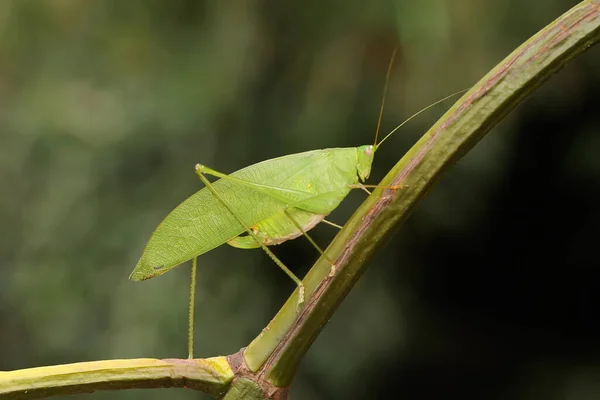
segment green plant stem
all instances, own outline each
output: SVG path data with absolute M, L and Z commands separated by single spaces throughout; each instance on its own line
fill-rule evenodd
M 203 360 L 166 360 L 144 359 L 101 361 L 30 369 L 0 373 L 0 398 L 27 399 L 111 389 L 166 387 L 188 387 L 204 391 L 218 397 L 227 396 L 227 400 L 242 400 L 246 395 L 258 399 L 286 399 L 288 387 L 305 353 L 365 269 L 369 260 L 406 218 L 415 205 L 439 177 L 441 173 L 471 148 L 494 126 L 556 71 L 600 40 L 600 0 L 588 0 L 579 4 L 542 30 L 513 52 L 470 90 L 418 141 L 381 182 L 382 186 L 403 185 L 401 190 L 377 189 L 354 214 L 326 251 L 337 265 L 335 276 L 329 276 L 330 262 L 321 257 L 304 279 L 307 297 L 306 307 L 297 313 L 297 293 L 293 294 L 270 323 L 246 349 L 227 358 L 219 357 Z
M 162 360 L 152 359 L 108 360 L 42 367 L 0 373 L 0 398 L 21 399 L 36 399 L 76 393 L 87 393 L 99 390 L 112 390 L 134 388 L 151 388 L 184 387 L 200 390 L 217 397 L 223 396 L 235 376 L 225 357 L 215 357 L 210 359 L 196 360 L 166 359 Z
M 338 268 L 335 276 L 329 278 L 329 262 L 321 257 L 304 279 L 307 297 L 306 307 L 296 314 L 294 297 L 290 298 L 270 323 L 243 353 L 247 367 L 253 371 L 259 371 L 275 387 L 285 387 L 290 384 L 298 366 L 308 349 L 349 291 L 364 271 L 370 259 L 407 217 L 415 205 L 426 193 L 443 171 L 468 151 L 494 126 L 555 72 L 600 39 L 600 0 L 588 0 L 577 5 L 542 30 L 518 48 L 475 85 L 431 128 L 395 166 L 381 182 L 382 186 L 403 185 L 401 190 L 376 190 L 354 214 L 326 251 Z

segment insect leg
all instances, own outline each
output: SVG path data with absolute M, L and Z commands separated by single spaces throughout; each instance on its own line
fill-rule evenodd
M 364 191 L 369 195 L 372 193 L 364 186 L 365 185 L 359 183 L 359 184 L 354 185 L 350 185 L 351 188 L 356 189 L 356 188 L 360 189 Z
M 343 227 L 339 225 L 325 219 L 324 219 L 321 221 L 329 225 L 337 228 L 341 230 Z
M 298 297 L 298 305 L 301 305 L 304 301 L 304 286 L 301 280 L 286 267 L 284 263 L 277 258 L 274 253 L 269 250 L 267 246 L 263 244 L 254 232 L 238 215 L 215 189 L 205 176 L 200 165 L 196 164 L 196 172 L 199 177 L 206 186 L 213 194 L 228 210 L 257 242 L 261 247 L 274 262 L 295 282 L 298 287 L 299 292 Z
M 329 276 L 333 276 L 337 270 L 335 265 L 318 245 L 298 223 L 288 211 L 287 209 L 284 209 L 284 213 L 307 239 L 318 251 L 330 264 L 331 268 Z
M 403 188 L 405 186 L 399 185 L 367 185 L 360 183 L 348 185 L 351 189 L 360 189 L 364 191 L 370 195 L 372 193 L 366 188 L 382 188 L 394 190 L 398 190 Z
M 188 319 L 189 324 L 188 327 L 188 359 L 193 359 L 194 341 L 194 315 L 195 299 L 196 279 L 197 261 L 197 257 L 192 258 L 191 274 L 190 295 L 190 299 Z
M 367 185 L 362 184 L 363 187 L 368 188 L 382 188 L 394 190 L 398 190 L 407 187 L 406 185 L 375 185 L 365 184 Z

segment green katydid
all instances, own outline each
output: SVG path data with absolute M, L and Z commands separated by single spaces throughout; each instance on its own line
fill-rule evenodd
M 352 148 L 334 148 L 309 151 L 271 159 L 254 164 L 229 174 L 224 174 L 200 164 L 196 164 L 196 172 L 206 187 L 192 195 L 173 210 L 158 226 L 147 243 L 142 255 L 129 278 L 135 281 L 146 280 L 162 274 L 191 259 L 192 263 L 192 279 L 190 295 L 189 358 L 193 356 L 193 310 L 196 264 L 196 257 L 225 243 L 241 249 L 262 248 L 273 260 L 299 287 L 298 305 L 304 302 L 304 288 L 302 282 L 267 247 L 304 235 L 323 256 L 322 251 L 306 232 L 321 222 L 329 222 L 323 219 L 335 209 L 353 188 L 378 187 L 362 184 L 370 175 L 374 154 L 381 144 L 403 125 L 424 111 L 457 94 L 445 97 L 416 113 L 394 129 L 378 143 L 378 135 L 385 99 L 385 94 L 394 55 L 388 69 L 374 144 Z M 211 175 L 221 179 L 211 183 L 204 175 Z M 331 274 L 335 274 L 335 266 L 331 261 Z

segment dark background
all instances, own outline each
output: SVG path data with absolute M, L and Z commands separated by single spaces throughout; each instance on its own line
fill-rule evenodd
M 185 357 L 189 268 L 185 265 L 157 279 L 135 284 L 127 279 L 154 227 L 181 201 L 201 187 L 192 169 L 197 161 L 227 173 L 263 159 L 312 149 L 367 144 L 373 139 L 388 59 L 394 46 L 399 47 L 383 121 L 385 133 L 417 110 L 451 93 L 472 85 L 521 43 L 577 3 L 565 0 L 493 1 L 221 1 L 22 0 L 0 2 L 0 371 L 97 359 L 144 357 Z M 442 178 L 368 270 L 308 353 L 293 384 L 293 399 L 367 399 L 394 395 L 404 399 L 600 399 L 600 355 L 598 229 L 600 222 L 600 48 L 593 48 L 550 80 L 495 129 Z M 244 251 L 224 246 L 200 257 L 196 330 L 196 356 L 204 357 L 234 353 L 258 334 L 295 287 L 261 251 Z M 451 103 L 447 102 L 407 125 L 378 151 L 370 183 L 376 183 Z M 318 254 L 301 238 L 273 249 L 302 277 Z M 205 398 L 202 394 L 183 390 L 139 390 L 76 396 L 69 399 Z M 342 224 L 365 197 L 354 192 L 330 218 Z M 313 230 L 317 242 L 327 244 L 336 232 L 326 225 Z

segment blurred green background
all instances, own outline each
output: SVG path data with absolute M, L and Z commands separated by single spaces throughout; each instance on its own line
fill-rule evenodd
M 189 268 L 182 266 L 157 279 L 135 284 L 127 279 L 153 229 L 173 207 L 202 186 L 192 170 L 197 161 L 227 173 L 263 159 L 313 149 L 367 144 L 372 142 L 388 60 L 394 45 L 400 49 L 390 83 L 382 131 L 387 132 L 411 114 L 442 97 L 473 84 L 523 41 L 577 3 L 565 0 L 499 1 L 280 1 L 108 0 L 89 2 L 73 0 L 0 1 L 0 370 L 102 359 L 144 357 L 185 357 Z M 293 399 L 365 399 L 382 397 L 391 390 L 404 399 L 437 399 L 456 395 L 466 399 L 597 399 L 600 395 L 598 232 L 600 188 L 600 49 L 594 48 L 561 71 L 445 175 L 369 269 L 307 354 L 292 388 Z M 244 251 L 224 246 L 199 258 L 196 339 L 196 357 L 235 353 L 260 332 L 295 286 L 261 251 Z M 379 150 L 370 182 L 376 183 L 448 106 L 449 102 L 408 124 Z M 274 251 L 302 277 L 318 254 L 301 239 L 275 247 Z M 202 394 L 176 389 L 95 393 L 69 399 L 206 398 Z M 353 192 L 330 219 L 342 224 L 365 197 Z M 336 232 L 323 225 L 313 230 L 316 241 L 326 245 Z

